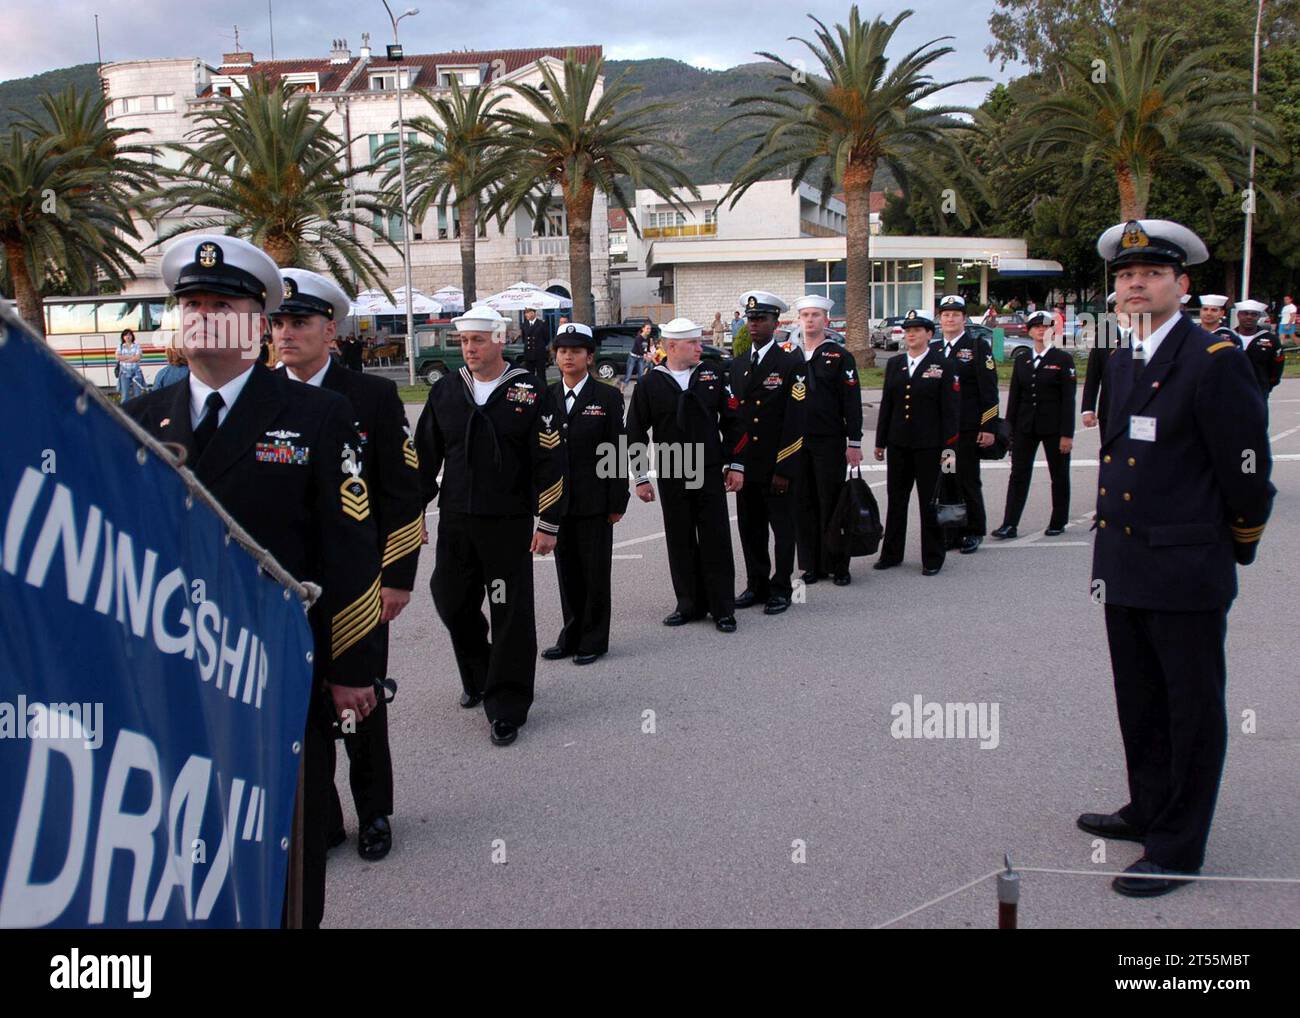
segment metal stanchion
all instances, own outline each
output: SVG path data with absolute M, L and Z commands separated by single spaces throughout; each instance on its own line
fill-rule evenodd
M 1017 929 L 1017 912 L 1020 893 L 1020 876 L 1013 871 L 1009 854 L 1004 854 L 1005 871 L 998 874 L 997 879 L 998 909 L 998 929 Z

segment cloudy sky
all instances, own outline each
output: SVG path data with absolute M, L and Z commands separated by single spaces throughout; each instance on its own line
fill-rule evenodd
M 609 58 L 672 57 L 700 67 L 724 68 L 752 60 L 755 50 L 770 50 L 792 59 L 807 51 L 786 37 L 810 34 L 809 11 L 829 23 L 848 19 L 849 0 L 552 0 L 540 3 L 521 0 L 406 0 L 421 13 L 401 22 L 402 41 L 408 53 L 600 43 Z M 233 49 L 235 24 L 239 27 L 240 45 L 262 59 L 272 55 L 267 0 L 239 0 L 194 4 L 179 0 L 5 0 L 0 22 L 0 81 L 96 59 L 94 14 L 98 14 L 104 60 L 197 56 L 216 64 L 222 52 Z M 368 31 L 375 47 L 388 41 L 391 28 L 381 0 L 271 0 L 276 57 L 326 56 L 332 38 L 345 37 L 356 54 L 362 32 Z M 899 29 L 898 54 L 939 35 L 952 34 L 957 52 L 936 65 L 935 75 L 947 80 L 970 76 L 1009 77 L 983 56 L 987 21 L 994 0 L 911 0 L 915 14 Z M 951 101 L 977 104 L 989 86 L 976 84 L 951 93 Z M 863 16 L 891 16 L 904 7 L 901 2 L 885 8 L 863 4 Z M 407 7 L 389 0 L 396 12 Z

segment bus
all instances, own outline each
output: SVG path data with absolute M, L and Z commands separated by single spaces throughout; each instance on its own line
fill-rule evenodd
M 116 388 L 114 370 L 121 331 L 128 328 L 134 331 L 142 353 L 141 363 L 146 384 L 151 384 L 158 370 L 166 364 L 166 353 L 178 326 L 179 312 L 169 294 L 114 294 L 89 297 L 47 297 L 44 301 L 45 329 L 48 345 L 61 356 L 64 362 L 93 384 L 105 388 Z

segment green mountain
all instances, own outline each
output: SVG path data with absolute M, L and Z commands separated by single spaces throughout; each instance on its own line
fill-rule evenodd
M 50 71 L 27 78 L 0 82 L 0 131 L 7 131 L 11 124 L 26 114 L 41 115 L 38 98 L 43 93 L 58 93 L 73 85 L 80 91 L 100 89 L 97 66 L 94 62 Z

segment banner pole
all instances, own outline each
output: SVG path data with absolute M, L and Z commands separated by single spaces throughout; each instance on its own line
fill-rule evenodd
M 286 927 L 290 929 L 303 929 L 303 836 L 304 766 L 300 760 L 291 836 L 286 897 L 286 910 L 287 914 Z

